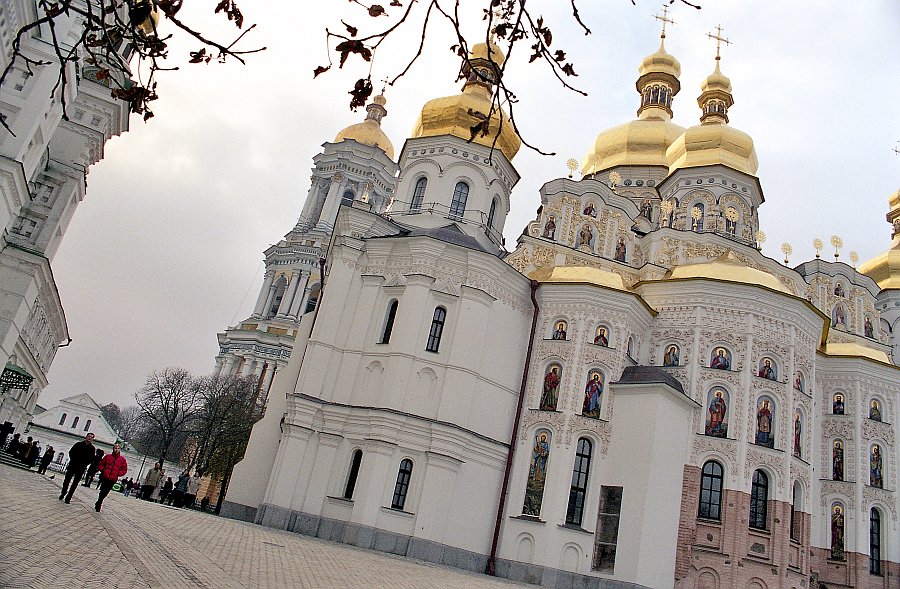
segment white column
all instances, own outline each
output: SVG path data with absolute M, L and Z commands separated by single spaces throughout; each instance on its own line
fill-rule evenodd
M 216 358 L 216 361 L 213 373 L 213 378 L 217 377 L 221 374 L 224 363 L 224 357 L 220 357 Z
M 250 377 L 253 373 L 255 369 L 257 363 L 254 359 L 246 358 L 241 372 L 241 376 L 246 377 Z
M 274 273 L 267 273 L 265 277 L 263 286 L 261 290 L 255 307 L 252 316 L 258 318 L 262 316 L 265 304 L 269 296 L 274 279 Z
M 306 288 L 310 277 L 308 273 L 304 272 L 302 275 L 298 275 L 296 287 L 293 292 L 289 309 L 287 314 L 292 317 L 296 317 L 299 316 L 301 305 L 306 294 Z
M 314 175 L 310 177 L 311 185 L 297 225 L 300 226 L 312 223 L 316 221 L 316 219 L 310 219 L 310 217 L 313 213 L 317 199 L 320 179 Z
M 234 367 L 237 360 L 237 357 L 233 355 L 227 355 L 224 360 L 224 366 L 222 370 L 221 374 L 226 377 L 234 375 Z
M 342 194 L 348 181 L 339 173 L 335 173 L 324 206 L 316 227 L 329 231 L 333 229 L 335 220 L 341 201 Z
M 267 371 L 267 375 L 260 391 L 260 394 L 264 397 L 264 402 L 267 401 L 268 394 L 272 385 L 278 366 L 276 362 L 270 362 Z
M 301 277 L 299 273 L 295 272 L 292 276 L 280 303 L 277 313 L 278 316 L 284 316 L 288 314 L 297 290 Z

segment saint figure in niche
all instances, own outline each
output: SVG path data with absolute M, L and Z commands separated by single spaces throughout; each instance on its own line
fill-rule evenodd
M 870 484 L 872 487 L 883 488 L 883 461 L 879 445 L 873 445 L 870 454 Z
M 771 448 L 774 447 L 773 416 L 771 402 L 767 397 L 761 397 L 758 403 L 757 417 L 756 444 Z
M 563 321 L 559 321 L 552 335 L 552 340 L 567 340 L 567 324 Z
M 706 435 L 723 438 L 727 437 L 727 406 L 726 397 L 727 393 L 722 388 L 715 388 L 709 392 L 708 415 L 705 431 Z
M 675 367 L 679 366 L 679 348 L 675 345 L 670 345 L 667 349 L 664 355 L 663 362 L 663 366 L 668 367 Z
M 836 504 L 832 508 L 831 523 L 831 560 L 844 560 L 844 519 L 843 510 L 840 505 Z
M 802 392 L 804 390 L 803 385 L 803 379 L 801 371 L 797 371 L 794 382 L 794 388 Z
M 641 216 L 645 217 L 647 220 L 652 221 L 652 207 L 650 199 L 644 199 L 642 203 L 640 208 L 640 212 Z
M 591 247 L 593 235 L 589 225 L 584 225 L 579 233 L 578 240 L 576 247 L 585 246 Z
M 583 416 L 594 418 L 600 418 L 601 400 L 601 396 L 603 392 L 602 373 L 596 369 L 589 372 L 587 383 L 585 388 L 582 412 Z
M 832 460 L 832 480 L 839 481 L 843 481 L 844 473 L 844 454 L 843 445 L 840 440 L 835 440 L 833 443 Z
M 840 393 L 836 393 L 833 398 L 833 415 L 844 415 L 844 396 Z
M 869 418 L 876 421 L 882 421 L 880 406 L 878 400 L 873 399 L 870 403 Z
M 794 427 L 794 433 L 793 452 L 796 457 L 801 457 L 801 443 L 802 425 L 801 414 L 799 409 L 795 412 Z
M 550 215 L 548 219 L 545 224 L 544 229 L 542 236 L 551 240 L 555 238 L 555 233 L 556 225 L 554 216 Z
M 627 249 L 624 237 L 619 237 L 615 250 L 614 257 L 615 260 L 621 262 L 626 262 Z
M 710 363 L 710 367 L 716 369 L 721 369 L 726 370 L 730 369 L 730 353 L 725 349 L 720 347 L 716 349 Z
M 550 450 L 551 433 L 544 428 L 536 432 L 531 458 L 523 508 L 523 515 L 539 516 L 540 512 Z
M 874 338 L 874 328 L 870 318 L 867 316 L 864 322 L 864 336 L 870 338 Z
M 593 202 L 588 202 L 583 211 L 583 215 L 596 218 L 597 215 L 595 207 Z
M 599 345 L 604 347 L 608 347 L 608 336 L 607 329 L 602 326 L 598 326 L 596 330 L 596 334 L 593 341 L 594 345 Z
M 772 364 L 772 360 L 768 358 L 763 358 L 761 365 L 758 372 L 758 376 L 764 378 L 771 380 L 776 380 L 777 374 L 775 369 Z
M 836 305 L 833 312 L 832 327 L 835 327 L 839 325 L 846 327 L 846 321 L 844 309 L 841 305 Z
M 544 378 L 542 395 L 540 401 L 539 410 L 555 411 L 557 406 L 561 370 L 559 365 L 553 363 L 550 367 Z
M 834 288 L 834 294 L 835 296 L 843 298 L 845 296 L 844 289 L 841 283 L 837 283 Z

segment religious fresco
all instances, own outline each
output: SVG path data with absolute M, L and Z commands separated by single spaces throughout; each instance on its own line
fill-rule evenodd
M 627 248 L 624 237 L 620 237 L 615 248 L 614 257 L 615 260 L 621 262 L 625 262 L 627 254 Z
M 874 338 L 874 328 L 870 317 L 866 315 L 864 322 L 864 336 L 870 338 Z
M 567 340 L 567 321 L 557 321 L 556 325 L 552 334 L 552 340 Z
M 589 225 L 585 224 L 579 232 L 576 247 L 585 246 L 592 247 L 593 241 L 593 233 Z
M 869 414 L 869 419 L 877 421 L 882 421 L 882 415 L 879 402 L 877 399 L 873 399 L 870 401 Z
M 834 295 L 838 297 L 844 298 L 845 297 L 845 293 L 843 285 L 841 283 L 837 283 L 834 288 Z
M 672 344 L 667 347 L 663 357 L 663 367 L 675 367 L 679 366 L 680 359 L 680 355 L 679 346 Z
M 731 355 L 730 351 L 723 347 L 717 347 L 712 353 L 710 361 L 710 367 L 716 369 L 730 370 L 731 366 Z
M 802 459 L 802 415 L 799 408 L 795 410 L 794 421 L 793 448 L 793 455 Z
M 844 450 L 842 441 L 838 440 L 833 441 L 832 456 L 832 480 L 839 481 L 844 481 Z
M 794 389 L 802 392 L 805 390 L 804 385 L 804 381 L 802 373 L 798 370 L 795 375 L 794 384 Z
M 562 368 L 559 364 L 555 363 L 549 365 L 543 381 L 543 387 L 539 406 L 539 410 L 556 411 L 558 401 L 558 397 Z
M 603 385 L 603 373 L 599 370 L 594 369 L 589 372 L 587 382 L 584 393 L 582 412 L 582 416 L 594 418 L 599 418 L 601 410 L 601 400 L 604 388 Z
M 723 387 L 715 387 L 709 391 L 707 399 L 707 417 L 705 429 L 705 434 L 711 436 L 716 437 L 727 438 L 728 424 L 728 420 L 729 394 Z
M 596 329 L 595 334 L 593 341 L 594 344 L 599 346 L 608 347 L 609 343 L 609 332 L 608 328 L 600 324 Z
M 879 445 L 876 444 L 871 447 L 869 464 L 870 462 L 870 484 L 872 487 L 883 488 L 883 459 L 881 449 Z
M 589 201 L 583 210 L 583 215 L 588 216 L 595 218 L 597 217 L 597 214 L 595 206 L 593 202 Z
M 640 210 L 640 216 L 641 216 L 652 222 L 652 205 L 650 199 L 644 199 L 641 205 Z
M 831 560 L 844 560 L 844 517 L 842 505 L 835 503 L 832 508 L 831 519 Z
M 837 415 L 843 415 L 845 407 L 844 402 L 844 397 L 842 393 L 835 393 L 833 397 L 833 401 L 832 414 Z
M 847 328 L 845 311 L 842 305 L 839 304 L 834 307 L 832 315 L 832 327 L 841 326 Z
M 552 435 L 548 429 L 539 429 L 535 435 L 532 451 L 522 514 L 536 517 L 540 515 L 544 488 L 545 483 Z
M 759 377 L 771 380 L 777 380 L 777 369 L 776 365 L 772 359 L 768 357 L 763 357 L 760 361 L 758 372 Z
M 556 225 L 555 218 L 552 214 L 545 223 L 543 232 L 542 237 L 553 240 L 555 237 L 555 233 Z
M 774 420 L 774 411 L 775 407 L 774 402 L 769 396 L 761 396 L 757 402 L 755 444 L 763 446 L 773 448 L 775 439 Z

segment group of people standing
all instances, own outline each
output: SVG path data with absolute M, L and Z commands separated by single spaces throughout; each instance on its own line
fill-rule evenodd
M 186 507 L 191 508 L 195 506 L 197 494 L 201 484 L 201 478 L 198 471 L 192 477 L 188 470 L 183 471 L 176 482 L 173 482 L 172 477 L 166 477 L 165 471 L 161 462 L 157 462 L 147 474 L 141 487 L 141 498 L 150 501 L 157 501 L 177 508 Z
M 40 442 L 29 436 L 25 442 L 20 441 L 20 434 L 16 433 L 12 438 L 6 449 L 6 452 L 16 457 L 24 464 L 30 468 L 38 466 L 38 474 L 44 474 L 56 453 L 52 446 L 47 446 L 42 456 Z

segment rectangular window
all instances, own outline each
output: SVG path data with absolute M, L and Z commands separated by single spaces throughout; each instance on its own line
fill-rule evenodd
M 592 562 L 592 570 L 612 574 L 614 569 L 622 500 L 623 488 L 614 486 L 602 486 L 595 538 L 594 552 Z

